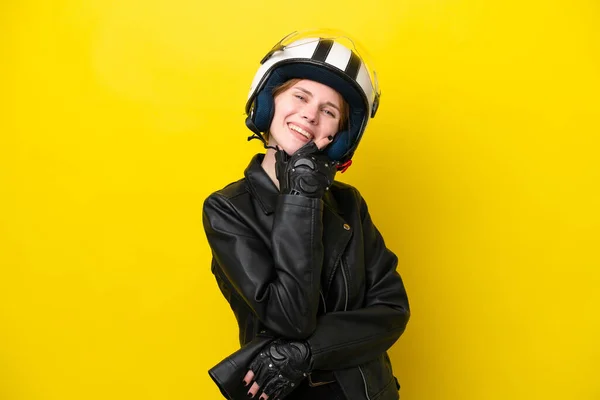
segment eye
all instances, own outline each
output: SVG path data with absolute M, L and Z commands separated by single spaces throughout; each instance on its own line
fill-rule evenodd
M 336 117 L 335 113 L 334 113 L 331 111 L 326 109 L 322 110 L 328 115 L 334 118 Z
M 300 100 L 304 101 L 305 99 L 305 97 L 304 96 L 299 94 L 295 94 L 294 97 L 298 98 Z

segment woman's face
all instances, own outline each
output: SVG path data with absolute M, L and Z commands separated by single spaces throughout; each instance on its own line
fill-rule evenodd
M 315 141 L 336 134 L 339 128 L 341 115 L 340 110 L 343 99 L 338 92 L 326 85 L 310 80 L 301 80 L 275 97 L 274 102 L 275 107 L 274 116 L 270 128 L 269 145 L 277 145 L 290 155 L 310 141 Z

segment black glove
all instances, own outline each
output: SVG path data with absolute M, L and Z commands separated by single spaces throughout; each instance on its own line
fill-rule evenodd
M 259 387 L 258 393 L 263 392 L 270 397 L 268 399 L 283 398 L 289 394 L 307 375 L 311 371 L 312 359 L 310 348 L 306 342 L 296 341 L 287 341 L 283 339 L 276 339 L 264 348 L 254 359 L 248 368 L 253 371 L 255 381 Z
M 291 194 L 314 198 L 322 198 L 325 192 L 334 181 L 334 177 L 337 171 L 337 162 L 333 161 L 322 152 L 318 148 L 315 143 L 311 141 L 299 149 L 290 156 L 284 151 L 280 149 L 275 154 L 276 162 L 275 167 L 276 175 L 280 185 L 280 193 L 285 194 Z

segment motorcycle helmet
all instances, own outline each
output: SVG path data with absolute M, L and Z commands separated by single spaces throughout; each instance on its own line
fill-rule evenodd
M 331 159 L 340 163 L 339 170 L 347 168 L 367 126 L 369 119 L 375 116 L 379 105 L 380 93 L 376 73 L 368 59 L 366 51 L 345 33 L 331 30 L 315 30 L 317 31 L 294 32 L 281 39 L 261 60 L 261 64 L 253 79 L 245 109 L 247 117 L 246 124 L 255 134 L 250 138 L 258 138 L 267 146 L 266 140 L 262 133 L 268 132 L 274 113 L 273 89 L 293 78 L 308 79 L 324 84 L 334 89 L 345 99 L 349 107 L 349 119 L 344 130 L 336 134 L 333 141 L 324 150 Z

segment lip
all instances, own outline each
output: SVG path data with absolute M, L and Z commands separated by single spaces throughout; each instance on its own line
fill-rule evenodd
M 295 125 L 299 127 L 305 131 L 308 132 L 311 137 L 311 139 L 314 139 L 315 135 L 312 129 L 303 124 L 294 122 L 289 122 L 286 124 L 288 128 L 289 129 L 303 137 L 305 137 L 298 132 L 293 131 L 289 126 L 291 124 Z
M 297 140 L 303 143 L 308 143 L 311 139 L 308 138 L 303 135 L 299 132 L 296 131 L 292 129 L 288 126 L 287 128 L 292 136 Z

